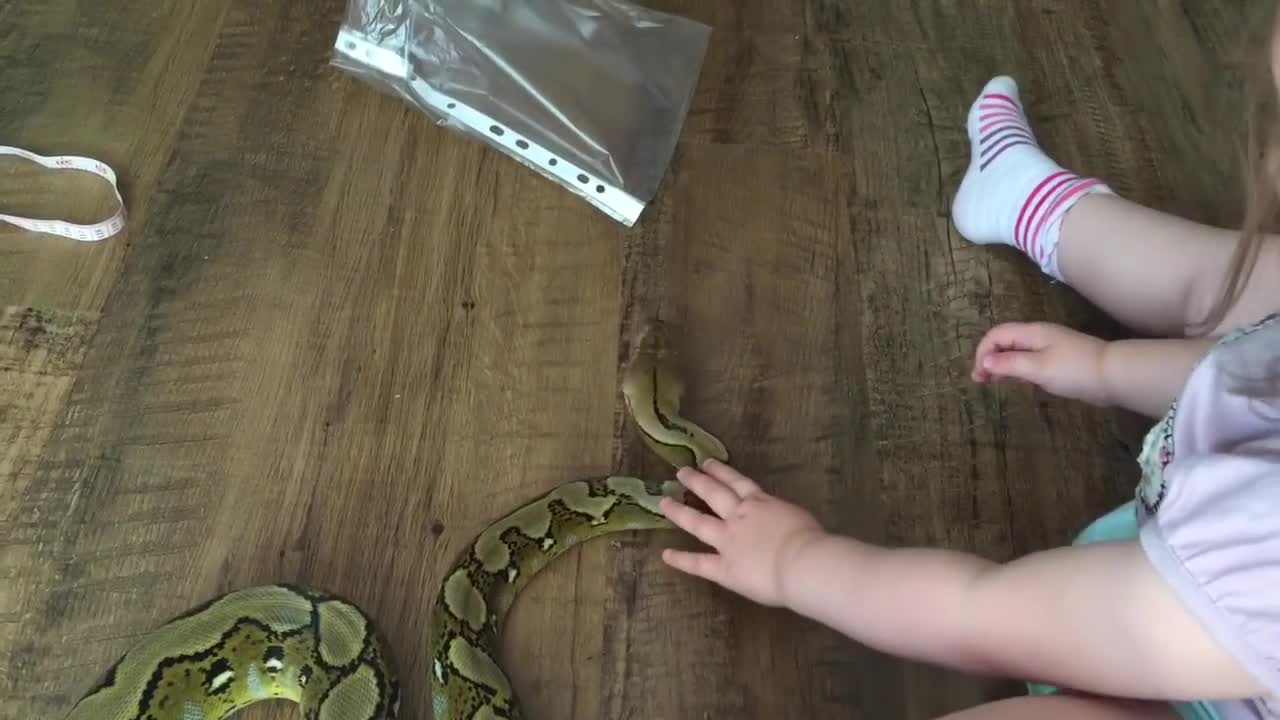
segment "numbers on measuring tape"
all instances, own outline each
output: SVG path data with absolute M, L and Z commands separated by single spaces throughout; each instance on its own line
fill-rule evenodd
M 0 221 L 29 231 L 52 234 L 83 242 L 97 242 L 114 236 L 124 229 L 126 215 L 122 196 L 119 191 L 115 172 L 107 165 L 94 159 L 75 156 L 42 156 L 19 148 L 0 145 L 0 155 L 17 156 L 53 170 L 70 170 L 88 172 L 102 178 L 110 184 L 116 201 L 117 208 L 112 216 L 103 221 L 90 224 L 80 224 L 54 219 L 28 218 L 0 213 Z

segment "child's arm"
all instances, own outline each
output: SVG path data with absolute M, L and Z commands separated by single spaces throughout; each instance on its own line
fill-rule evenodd
M 1141 339 L 1114 341 L 1105 345 L 1101 366 L 1101 382 L 1110 403 L 1152 417 L 1162 416 L 1180 393 L 1194 367 L 1213 347 L 1218 338 Z
M 1201 629 L 1147 562 L 1137 542 L 1097 544 L 1038 553 L 1001 565 L 965 553 L 925 549 L 887 549 L 826 533 L 807 512 L 763 493 L 751 480 L 714 460 L 701 472 L 686 468 L 678 474 L 682 482 L 715 512 L 709 516 L 677 502 L 664 501 L 663 510 L 672 521 L 715 549 L 710 553 L 666 552 L 663 558 L 674 567 L 712 581 L 763 604 L 787 607 L 882 652 L 965 671 L 1048 682 L 1089 692 L 1140 699 L 1185 700 L 1258 696 L 1263 690 Z
M 972 377 L 977 383 L 1006 378 L 1030 382 L 1056 395 L 1082 400 L 1100 406 L 1118 406 L 1153 417 L 1162 415 L 1179 393 L 1196 364 L 1213 346 L 1215 338 L 1201 338 L 1104 341 L 1052 323 L 1009 323 L 992 328 L 978 345 Z
M 1100 694 L 1139 699 L 1185 700 L 1255 696 L 1263 691 L 1198 626 L 1152 569 L 1136 541 L 1063 548 L 1038 553 L 1001 565 L 964 553 L 930 549 L 886 549 L 827 534 L 796 553 L 781 577 L 781 590 L 789 608 L 883 652 L 971 672 L 1047 682 Z

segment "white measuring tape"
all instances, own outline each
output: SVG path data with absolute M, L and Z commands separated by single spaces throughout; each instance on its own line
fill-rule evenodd
M 97 242 L 108 238 L 120 232 L 125 225 L 125 213 L 123 200 L 119 192 L 116 175 L 112 169 L 103 163 L 89 158 L 74 156 L 59 156 L 45 157 L 14 147 L 0 145 L 0 155 L 18 156 L 47 168 L 57 170 L 72 170 L 88 172 L 107 180 L 111 185 L 118 207 L 114 215 L 103 222 L 85 225 L 58 220 L 26 218 L 0 213 L 0 220 L 27 230 L 52 234 L 85 242 Z

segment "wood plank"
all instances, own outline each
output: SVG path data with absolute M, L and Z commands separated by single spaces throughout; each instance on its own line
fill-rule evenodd
M 859 328 L 846 324 L 835 296 L 837 266 L 835 243 L 847 233 L 837 169 L 826 154 L 774 148 L 688 144 L 677 154 L 671 189 L 648 231 L 628 244 L 624 340 L 654 318 L 666 325 L 688 386 L 686 412 L 724 439 L 737 464 L 780 495 L 813 507 L 831 522 L 847 515 L 846 506 L 864 492 L 848 459 L 855 409 L 841 399 L 850 392 L 840 368 L 839 331 L 854 343 Z M 829 634 L 784 613 L 759 608 L 710 586 L 673 575 L 657 558 L 661 546 L 694 547 L 683 538 L 642 537 L 619 544 L 622 554 L 609 561 L 617 575 L 605 605 L 604 668 L 614 676 L 602 708 L 575 706 L 575 717 L 628 717 L 642 712 L 659 718 L 799 715 L 821 717 L 840 708 L 828 697 L 771 693 L 767 687 L 850 680 L 849 666 L 814 675 L 812 665 L 830 663 L 843 652 Z M 668 472 L 631 437 L 623 436 L 619 467 L 640 467 L 647 476 Z M 714 193 L 699 192 L 721 176 L 743 180 Z

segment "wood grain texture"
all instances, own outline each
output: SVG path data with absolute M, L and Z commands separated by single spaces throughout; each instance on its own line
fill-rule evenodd
M 218 591 L 274 580 L 311 584 L 352 597 L 387 629 L 406 684 L 404 717 L 429 717 L 425 628 L 437 581 L 462 546 L 496 515 L 566 479 L 615 471 L 663 475 L 625 419 L 618 372 L 645 322 L 665 323 L 689 387 L 685 412 L 727 441 L 736 463 L 771 490 L 813 509 L 831 528 L 888 544 L 939 544 L 1003 559 L 1067 541 L 1085 522 L 1131 494 L 1141 422 L 1017 388 L 976 388 L 967 380 L 973 349 L 985 329 L 1007 319 L 1051 319 L 1106 336 L 1124 331 L 1008 250 L 969 247 L 950 227 L 947 207 L 969 159 L 963 117 L 974 93 L 996 72 L 1017 76 L 1039 137 L 1059 160 L 1153 206 L 1223 225 L 1237 221 L 1240 47 L 1255 3 L 977 0 L 886 3 L 655 0 L 651 5 L 710 23 L 715 30 L 687 125 L 658 196 L 635 229 L 623 229 L 567 192 L 327 65 L 344 1 L 204 0 L 96 4 L 54 0 L 0 5 L 0 141 L 44 153 L 90 154 L 119 170 L 131 218 L 125 235 L 92 247 L 0 229 L 0 668 L 0 718 L 58 717 L 139 634 Z M 932 717 L 1018 688 L 886 658 L 789 614 L 764 609 L 665 569 L 657 552 L 686 538 L 652 533 L 585 545 L 548 569 L 515 605 L 503 654 L 532 719 Z M 105 207 L 102 187 L 0 162 L 0 208 L 89 219 Z M 292 718 L 284 708 L 257 708 L 247 718 Z

